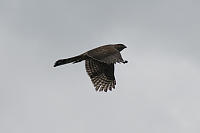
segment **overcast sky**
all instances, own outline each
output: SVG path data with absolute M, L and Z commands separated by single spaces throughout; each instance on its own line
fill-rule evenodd
M 7 133 L 115 133 L 200 133 L 200 84 L 200 19 L 199 15 L 200 11 L 200 0 L 117 0 L 55 0 L 0 0 L 0 58 L 1 62 L 0 77 L 1 82 L 0 87 L 0 133 Z M 96 92 L 84 68 L 84 62 L 62 66 L 57 68 L 52 67 L 54 63 L 57 59 L 74 56 L 101 45 L 113 43 L 124 43 L 128 48 L 122 51 L 122 57 L 130 62 L 126 64 L 117 64 L 115 67 L 115 73 L 117 85 L 115 90 L 105 93 Z

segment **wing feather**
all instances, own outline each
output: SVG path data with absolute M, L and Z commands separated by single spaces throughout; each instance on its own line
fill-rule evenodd
M 115 88 L 116 82 L 114 75 L 114 64 L 106 64 L 93 59 L 87 59 L 85 62 L 86 71 L 88 74 L 93 84 L 96 89 L 96 91 L 103 91 L 107 92 L 107 90 L 112 90 L 112 88 Z

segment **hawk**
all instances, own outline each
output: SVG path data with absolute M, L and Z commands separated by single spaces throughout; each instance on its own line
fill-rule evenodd
M 65 59 L 61 59 L 56 61 L 54 65 L 54 67 L 55 67 L 69 63 L 77 63 L 82 61 L 85 60 L 85 65 L 86 71 L 88 74 L 97 92 L 98 91 L 103 91 L 107 92 L 107 90 L 110 90 L 115 89 L 116 82 L 114 74 L 114 64 L 119 63 L 126 63 L 129 61 L 123 60 L 123 59 L 120 53 L 124 48 L 128 48 L 123 44 L 108 44 L 110 45 L 106 45 L 95 48 L 77 56 Z

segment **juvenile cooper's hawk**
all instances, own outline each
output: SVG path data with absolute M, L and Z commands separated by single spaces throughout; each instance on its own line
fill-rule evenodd
M 94 49 L 88 51 L 80 55 L 73 57 L 65 59 L 61 59 L 55 62 L 54 67 L 62 65 L 69 63 L 77 63 L 82 61 L 85 60 L 85 67 L 88 74 L 96 89 L 96 91 L 103 91 L 107 92 L 108 88 L 111 92 L 112 88 L 115 88 L 116 82 L 114 74 L 114 64 L 117 63 L 127 63 L 128 61 L 123 60 L 123 59 L 120 53 L 126 46 L 122 44 L 109 44 L 111 45 L 106 45 L 98 47 Z

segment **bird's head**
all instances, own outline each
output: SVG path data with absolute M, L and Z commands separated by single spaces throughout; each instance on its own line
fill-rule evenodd
M 114 46 L 118 51 L 122 51 L 124 48 L 128 48 L 123 44 L 114 44 Z

